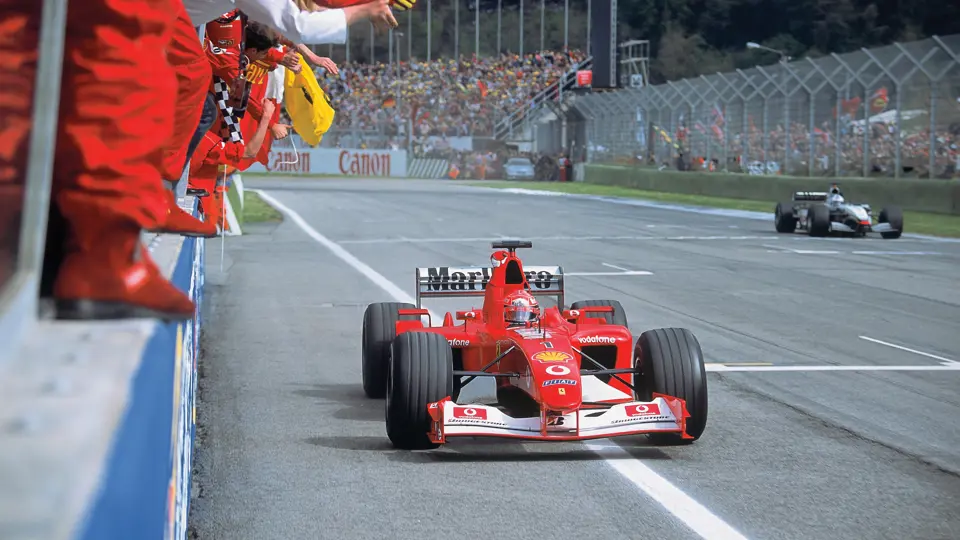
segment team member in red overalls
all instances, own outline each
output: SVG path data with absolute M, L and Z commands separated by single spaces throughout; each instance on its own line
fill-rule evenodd
M 287 47 L 282 45 L 270 50 L 264 58 L 250 63 L 246 71 L 246 80 L 250 86 L 248 111 L 241 121 L 241 129 L 243 133 L 253 133 L 263 120 L 263 113 L 262 104 L 267 97 L 266 93 L 270 75 L 288 55 L 296 55 Z M 253 157 L 242 160 L 238 169 L 245 170 L 257 162 L 268 165 L 269 161 L 269 154 L 274 138 L 278 136 L 273 130 L 280 117 L 280 104 L 270 97 L 275 109 L 272 116 L 266 119 L 271 136 L 265 138 L 257 154 Z M 297 64 L 292 70 L 298 73 L 303 67 Z
M 170 140 L 177 81 L 165 55 L 173 20 L 175 1 L 109 0 L 72 0 L 68 3 L 56 154 L 51 197 L 66 221 L 63 259 L 52 288 L 61 318 L 161 317 L 186 320 L 194 315 L 194 305 L 190 298 L 165 279 L 140 241 L 141 229 L 157 229 L 166 217 L 167 201 L 160 175 L 162 154 L 158 141 Z M 0 143 L 1 167 L 9 162 L 10 149 L 25 149 L 24 141 L 29 128 L 30 109 L 20 107 L 32 95 L 22 83 L 33 79 L 41 2 L 17 0 L 0 0 L 0 52 L 6 69 L 0 89 L 0 116 L 3 128 Z M 20 110 L 6 119 L 7 109 Z
M 0 0 L 0 72 L 4 73 L 0 87 L 0 288 L 14 272 L 19 239 L 29 141 L 31 131 L 33 102 L 36 74 L 40 16 L 42 3 L 17 0 Z
M 279 43 L 279 39 L 273 31 L 262 25 L 248 21 L 244 38 L 245 44 L 242 56 L 238 50 L 221 48 L 211 43 L 208 55 L 214 65 L 214 83 L 221 98 L 219 102 L 221 111 L 218 123 L 204 135 L 190 162 L 190 186 L 194 191 L 208 194 L 201 201 L 201 208 L 207 219 L 215 223 L 222 219 L 223 189 L 217 182 L 220 166 L 225 165 L 240 168 L 242 163 L 255 157 L 260 150 L 266 137 L 270 122 L 276 115 L 276 104 L 270 100 L 249 99 L 246 77 L 246 65 L 264 60 Z M 236 111 L 242 107 L 249 109 L 244 116 L 264 117 L 266 121 L 253 125 L 237 117 Z M 254 130 L 250 139 L 245 141 L 242 127 L 245 123 L 248 127 L 247 134 Z M 238 70 L 233 70 L 229 57 L 238 58 Z M 215 32 L 210 38 L 223 42 L 220 35 Z M 228 17 L 224 17 L 216 24 L 222 24 Z M 230 88 L 230 92 L 224 92 L 224 88 Z M 218 30 L 226 29 L 224 24 Z
M 191 143 L 200 122 L 206 96 L 212 83 L 212 72 L 210 64 L 206 57 L 198 35 L 182 3 L 178 0 L 176 18 L 167 51 L 167 58 L 176 73 L 178 83 L 173 135 L 164 147 L 162 178 L 172 182 L 178 181 L 186 165 Z M 214 221 L 202 221 L 195 218 L 189 213 L 179 208 L 174 191 L 170 190 L 166 192 L 168 206 L 166 219 L 157 232 L 179 233 L 188 236 L 215 237 L 218 231 Z

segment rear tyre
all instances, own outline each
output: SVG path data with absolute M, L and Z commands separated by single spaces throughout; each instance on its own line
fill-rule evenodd
M 903 228 L 903 217 L 901 209 L 897 207 L 887 207 L 882 209 L 878 217 L 878 223 L 887 223 L 896 230 L 887 232 L 881 232 L 881 237 L 885 239 L 896 239 L 901 237 Z
M 637 392 L 635 398 L 641 401 L 650 401 L 654 392 L 684 399 L 690 416 L 687 420 L 686 431 L 694 439 L 682 439 L 680 434 L 660 433 L 647 435 L 656 444 L 687 444 L 699 439 L 705 429 L 708 410 L 707 380 L 701 347 L 697 339 L 690 330 L 681 328 L 665 328 L 644 331 L 637 340 L 635 355 L 635 367 L 637 374 L 635 385 Z
M 412 331 L 400 335 L 392 342 L 385 410 L 387 435 L 395 448 L 410 450 L 432 449 L 440 445 L 431 442 L 428 436 L 432 421 L 427 408 L 430 403 L 442 400 L 453 393 L 453 361 L 452 348 L 442 335 L 430 332 Z
M 362 342 L 362 383 L 365 394 L 370 398 L 381 399 L 386 396 L 387 365 L 390 353 L 390 345 L 396 336 L 394 324 L 402 318 L 396 312 L 400 309 L 416 309 L 415 305 L 407 303 L 372 303 L 366 308 L 363 319 Z M 404 316 L 402 320 L 417 320 L 417 316 Z
M 818 237 L 824 237 L 829 234 L 831 221 L 829 208 L 826 205 L 818 204 L 810 207 L 808 211 L 808 232 L 809 236 Z
M 777 232 L 782 233 L 791 233 L 795 232 L 797 224 L 797 219 L 794 214 L 792 203 L 778 203 L 775 210 L 775 227 Z
M 573 303 L 570 309 L 574 310 L 586 307 L 614 307 L 613 313 L 593 313 L 589 314 L 590 317 L 603 318 L 607 324 L 612 324 L 622 326 L 628 328 L 628 323 L 625 311 L 619 301 L 613 300 L 586 300 Z

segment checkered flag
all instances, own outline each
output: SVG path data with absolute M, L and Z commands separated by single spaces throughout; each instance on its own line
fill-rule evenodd
M 228 84 L 221 77 L 214 75 L 214 95 L 223 120 L 223 128 L 228 134 L 229 142 L 236 142 L 243 143 L 242 135 L 238 116 L 234 112 L 233 108 L 227 104 L 230 98 Z M 228 140 L 225 136 L 224 141 Z

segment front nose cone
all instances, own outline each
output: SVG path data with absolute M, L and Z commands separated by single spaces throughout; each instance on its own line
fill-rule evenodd
M 558 412 L 578 410 L 582 403 L 582 390 L 578 380 L 570 377 L 558 377 L 545 379 L 541 384 L 540 393 L 543 408 Z

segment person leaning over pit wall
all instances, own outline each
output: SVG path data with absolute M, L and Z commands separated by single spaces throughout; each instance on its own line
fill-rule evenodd
M 50 288 L 60 319 L 110 319 L 138 317 L 186 320 L 196 313 L 193 301 L 164 277 L 140 241 L 141 230 L 164 230 L 170 213 L 170 199 L 164 188 L 164 149 L 173 136 L 178 84 L 167 53 L 180 0 L 72 0 L 68 3 L 51 205 L 62 217 L 63 227 L 50 230 L 49 246 L 62 248 L 58 265 L 53 265 Z M 6 76 L 0 90 L 0 175 L 17 180 L 24 177 L 33 105 L 29 102 L 36 76 L 38 40 L 42 1 L 0 0 L 0 52 Z M 387 0 L 381 0 L 350 8 L 303 14 L 288 0 L 187 0 L 184 6 L 194 27 L 205 23 L 234 7 L 241 7 L 250 15 L 301 43 L 344 43 L 347 25 L 368 19 L 381 28 L 397 27 Z
M 170 190 L 166 223 L 155 232 L 171 232 L 191 236 L 216 236 L 219 231 L 214 220 L 201 221 L 179 208 L 173 195 L 184 167 L 188 164 L 204 133 L 211 128 L 218 115 L 222 115 L 224 110 L 218 111 L 216 91 L 212 87 L 211 70 L 193 26 L 198 23 L 205 24 L 210 44 L 224 51 L 234 50 L 242 40 L 238 21 L 223 20 L 223 15 L 207 22 L 205 13 L 212 13 L 212 4 L 246 6 L 252 6 L 258 17 L 266 16 L 268 26 L 272 22 L 288 23 L 293 19 L 295 26 L 304 28 L 315 43 L 345 41 L 346 26 L 368 18 L 374 21 L 392 17 L 383 2 L 373 2 L 361 9 L 353 9 L 341 12 L 342 22 L 338 17 L 294 19 L 289 16 L 289 0 L 250 0 L 234 3 L 227 0 L 186 0 L 185 4 L 178 3 L 180 9 L 168 52 L 168 58 L 177 71 L 178 81 L 178 105 L 174 138 L 165 148 L 163 176 Z M 281 60 L 287 68 L 299 69 L 294 56 L 288 55 Z M 297 48 L 308 52 L 313 59 L 323 65 L 333 62 L 316 56 L 303 44 Z M 333 28 L 333 41 L 323 41 L 332 38 L 324 35 Z M 232 70 L 239 70 L 241 66 L 237 65 Z M 193 194 L 206 195 L 193 190 Z
M 197 133 L 199 125 L 205 131 L 210 128 L 216 116 L 215 103 L 209 89 L 212 83 L 212 73 L 196 30 L 193 26 L 182 1 L 177 1 L 177 15 L 166 50 L 168 60 L 176 73 L 177 81 L 177 93 L 173 132 L 163 149 L 163 167 L 161 174 L 166 183 L 167 215 L 160 228 L 156 232 L 208 237 L 216 236 L 218 232 L 215 221 L 199 221 L 190 213 L 179 208 L 175 193 L 177 185 L 188 162 L 200 139 Z M 204 109 L 212 109 L 204 115 Z
M 190 162 L 190 185 L 193 189 L 207 193 L 201 200 L 201 210 L 207 218 L 216 224 L 222 217 L 223 191 L 217 187 L 218 174 L 221 164 L 239 168 L 243 162 L 256 157 L 266 139 L 269 126 L 275 117 L 276 103 L 263 97 L 263 93 L 258 91 L 254 99 L 247 104 L 253 117 L 259 119 L 255 125 L 247 121 L 247 115 L 239 119 L 236 126 L 226 122 L 215 123 L 214 127 L 203 136 Z M 261 24 L 247 21 L 245 30 L 244 48 L 240 55 L 244 60 L 243 71 L 219 71 L 226 77 L 234 77 L 222 82 L 227 86 L 235 89 L 224 104 L 227 114 L 239 107 L 249 94 L 239 89 L 248 84 L 245 77 L 249 65 L 264 60 L 280 42 L 276 32 Z M 243 126 L 256 129 L 253 133 L 248 133 L 249 140 L 244 140 Z M 210 53 L 211 62 L 223 62 L 220 54 Z
M 171 137 L 177 81 L 165 53 L 176 11 L 174 1 L 73 0 L 68 4 L 51 204 L 63 216 L 64 228 L 50 243 L 62 245 L 62 257 L 51 287 L 60 318 L 162 317 L 182 320 L 193 316 L 194 308 L 189 298 L 164 278 L 140 242 L 140 230 L 162 228 L 169 207 L 160 177 L 162 165 L 161 145 Z M 0 89 L 0 128 L 5 135 L 0 143 L 0 168 L 23 167 L 25 163 L 12 163 L 10 149 L 20 148 L 26 155 L 32 108 L 16 106 L 24 99 L 7 95 L 23 90 L 6 78 L 34 80 L 36 76 L 36 50 L 42 1 L 0 0 L 0 57 L 19 66 L 15 72 L 7 71 Z

